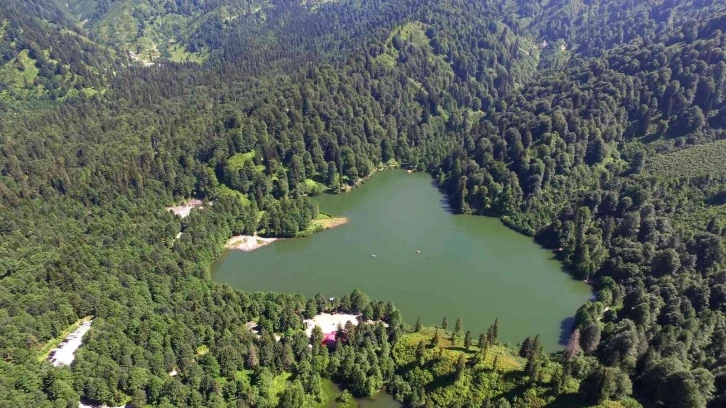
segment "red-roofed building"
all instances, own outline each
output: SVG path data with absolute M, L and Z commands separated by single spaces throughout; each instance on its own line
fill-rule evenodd
M 332 346 L 336 344 L 336 333 L 335 331 L 324 335 L 322 342 L 322 344 L 328 346 Z

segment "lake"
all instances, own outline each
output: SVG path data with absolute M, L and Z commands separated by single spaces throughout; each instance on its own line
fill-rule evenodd
M 395 400 L 392 395 L 386 392 L 384 387 L 374 398 L 365 398 L 363 397 L 354 399 L 356 408 L 400 408 L 404 406 L 401 403 Z M 337 398 L 341 395 L 343 389 L 336 384 L 329 380 L 323 380 L 322 384 L 324 389 L 327 388 L 328 395 L 334 396 L 335 400 L 331 401 L 327 404 L 323 404 L 328 408 L 337 408 L 342 405 L 350 405 L 346 404 L 341 404 L 337 402 Z
M 391 300 L 401 312 L 406 322 L 413 324 L 419 315 L 425 325 L 440 325 L 445 315 L 451 331 L 458 316 L 462 317 L 465 331 L 471 329 L 474 340 L 498 317 L 500 321 L 500 340 L 515 344 L 530 335 L 539 334 L 546 351 L 561 349 L 561 336 L 568 335 L 576 309 L 592 297 L 590 286 L 567 275 L 551 252 L 541 248 L 530 238 L 510 230 L 495 218 L 451 214 L 444 197 L 425 173 L 408 173 L 402 170 L 391 170 L 375 174 L 365 185 L 348 193 L 316 197 L 322 212 L 350 218 L 348 224 L 305 238 L 282 240 L 253 252 L 227 251 L 213 266 L 213 280 L 247 291 L 267 291 L 301 293 L 310 296 L 320 293 L 327 297 L 338 297 L 358 287 L 374 299 Z

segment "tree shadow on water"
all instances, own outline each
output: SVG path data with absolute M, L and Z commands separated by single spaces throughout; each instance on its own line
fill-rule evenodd
M 439 191 L 441 195 L 439 202 L 443 210 L 450 214 L 457 214 L 451 204 L 450 198 L 442 188 L 437 184 L 435 180 L 431 180 L 431 186 Z
M 440 200 L 440 204 L 443 210 L 450 214 L 456 215 L 457 214 L 451 205 L 450 201 L 446 197 L 442 197 Z
M 560 331 L 559 344 L 563 346 L 567 345 L 570 336 L 575 323 L 575 317 L 568 317 L 563 319 L 560 325 Z

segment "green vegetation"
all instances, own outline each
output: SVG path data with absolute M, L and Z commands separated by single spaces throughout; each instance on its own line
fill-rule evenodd
M 15 95 L 25 98 L 29 98 L 32 94 L 42 93 L 42 89 L 33 90 L 29 89 L 24 94 L 24 90 L 31 87 L 34 82 L 40 70 L 34 65 L 36 61 L 30 58 L 28 50 L 23 50 L 14 58 L 0 68 L 0 74 L 7 87 L 0 96 L 0 98 L 7 98 L 11 95 Z
M 0 12 L 0 85 L 0 103 L 3 111 L 11 107 L 19 108 L 41 106 L 50 101 L 67 99 L 71 101 L 81 98 L 89 98 L 102 91 L 104 82 L 112 76 L 114 71 L 119 69 L 122 62 L 105 45 L 95 43 L 71 24 L 66 15 L 52 7 L 35 7 L 34 3 L 17 5 L 18 1 L 12 0 Z
M 352 395 L 346 390 L 340 391 L 332 381 L 326 379 L 322 381 L 321 386 L 322 390 L 319 402 L 314 406 L 318 408 L 357 408 L 358 406 Z
M 309 195 L 318 195 L 320 194 L 327 189 L 327 186 L 324 184 L 316 181 L 308 178 L 304 180 L 305 186 L 305 188 Z
M 193 53 L 186 50 L 183 45 L 177 44 L 173 44 L 168 47 L 169 56 L 168 59 L 173 62 L 180 62 L 178 63 L 188 62 L 200 64 L 204 62 L 209 56 L 209 52 L 203 47 L 199 52 Z
M 250 206 L 251 202 L 247 196 L 243 194 L 236 190 L 234 190 L 223 184 L 216 186 L 215 191 L 210 194 L 210 197 L 220 198 L 221 197 L 232 197 L 240 201 L 242 205 L 246 207 Z
M 203 63 L 210 55 L 210 47 L 199 37 L 205 37 L 211 34 L 222 36 L 227 32 L 229 23 L 265 2 L 233 0 L 197 2 L 172 2 L 160 0 L 119 0 L 110 2 L 103 0 L 68 0 L 66 11 L 77 16 L 83 28 L 105 43 L 134 54 L 136 59 L 143 63 L 166 61 L 178 62 Z
M 671 153 L 656 155 L 645 167 L 645 171 L 654 175 L 665 178 L 680 178 L 684 177 L 695 178 L 707 176 L 718 177 L 726 174 L 726 140 L 722 140 L 691 147 Z
M 274 377 L 272 381 L 270 388 L 270 394 L 274 396 L 271 400 L 272 405 L 276 406 L 278 402 L 281 395 L 290 385 L 288 382 L 292 374 L 288 372 L 284 372 Z
M 243 1 L 73 0 L 68 3 L 36 0 L 6 0 L 0 8 L 0 210 L 0 355 L 0 401 L 11 407 L 75 406 L 81 397 L 108 404 L 220 407 L 230 405 L 299 407 L 318 399 L 322 377 L 344 385 L 352 395 L 374 395 L 386 383 L 396 397 L 412 406 L 490 403 L 500 407 L 604 405 L 673 407 L 717 407 L 726 403 L 726 268 L 722 143 L 726 129 L 724 1 L 546 1 L 474 2 L 459 0 L 312 3 Z M 252 231 L 292 238 L 312 225 L 319 211 L 307 196 L 321 184 L 333 192 L 349 189 L 391 159 L 411 169 L 431 172 L 457 212 L 494 215 L 553 250 L 575 277 L 592 282 L 598 298 L 579 309 L 567 352 L 548 356 L 539 351 L 537 336 L 524 340 L 517 359 L 485 335 L 495 359 L 474 364 L 474 350 L 437 349 L 419 341 L 411 360 L 411 344 L 426 334 L 406 336 L 400 314 L 390 303 L 371 302 L 357 290 L 338 306 L 289 294 L 245 293 L 209 281 L 208 270 L 230 236 Z M 352 311 L 389 323 L 345 329 L 345 338 L 329 352 L 315 335 L 309 349 L 298 310 Z M 72 367 L 54 368 L 36 359 L 67 327 L 88 314 L 97 317 Z M 214 200 L 214 205 L 181 221 L 162 209 L 186 196 Z M 163 63 L 151 69 L 130 62 L 125 51 L 133 51 L 140 60 L 182 58 L 204 64 Z M 261 337 L 254 337 L 243 324 L 259 316 Z M 209 353 L 195 353 L 204 344 Z
M 245 162 L 249 160 L 251 161 L 256 157 L 256 153 L 254 150 L 246 153 L 238 153 L 228 159 L 227 163 L 232 169 L 236 170 L 240 170 L 244 168 Z
M 343 224 L 347 223 L 347 219 L 343 217 L 334 217 L 328 214 L 323 213 L 319 213 L 315 219 L 311 221 L 307 228 L 299 231 L 296 235 L 298 237 L 306 237 L 310 236 L 315 233 L 320 232 L 327 229 L 334 228 Z
M 376 58 L 377 62 L 388 68 L 393 68 L 400 57 L 399 50 L 403 41 L 422 49 L 430 50 L 429 43 L 429 39 L 425 33 L 425 25 L 419 21 L 407 23 L 393 29 L 391 33 L 384 43 L 385 52 L 380 55 Z M 417 82 L 413 82 L 416 84 L 420 87 Z

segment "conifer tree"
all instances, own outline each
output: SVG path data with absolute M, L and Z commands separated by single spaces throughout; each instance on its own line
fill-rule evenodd
M 462 352 L 457 359 L 456 368 L 456 373 L 457 379 L 461 379 L 463 376 L 466 366 L 466 358 L 465 356 Z
M 247 361 L 246 361 L 248 369 L 254 369 L 258 366 L 259 362 L 259 357 L 258 359 L 257 351 L 255 345 L 251 344 L 248 350 L 247 357 Z
M 432 338 L 431 343 L 432 347 L 436 347 L 438 346 L 440 341 L 439 336 L 439 329 L 437 328 Z
M 537 382 L 540 369 L 540 356 L 542 348 L 540 341 L 539 334 L 531 341 L 531 346 L 528 351 L 527 360 L 525 371 L 529 377 L 531 382 Z
M 425 362 L 425 358 L 426 348 L 425 344 L 423 340 L 421 340 L 418 345 L 416 349 L 416 359 L 419 366 L 423 366 Z
M 522 343 L 520 347 L 519 353 L 520 357 L 525 358 L 530 354 L 532 343 L 532 338 L 528 336 Z
M 489 344 L 492 345 L 496 345 L 498 342 L 499 323 L 498 318 L 495 320 L 494 324 L 490 326 L 487 332 L 487 339 Z
M 499 338 L 498 340 L 499 332 L 499 322 L 498 318 L 496 318 L 493 327 L 493 339 L 492 344 L 498 344 Z
M 572 333 L 569 339 L 565 352 L 565 356 L 568 361 L 573 359 L 581 351 L 580 344 L 580 331 L 577 327 Z
M 477 347 L 481 348 L 485 346 L 486 343 L 487 345 L 488 340 L 485 332 L 480 332 L 479 339 L 478 337 Z
M 463 330 L 463 325 L 461 317 L 458 317 L 455 323 L 454 330 L 452 334 L 452 342 L 455 344 L 459 337 L 460 337 Z

